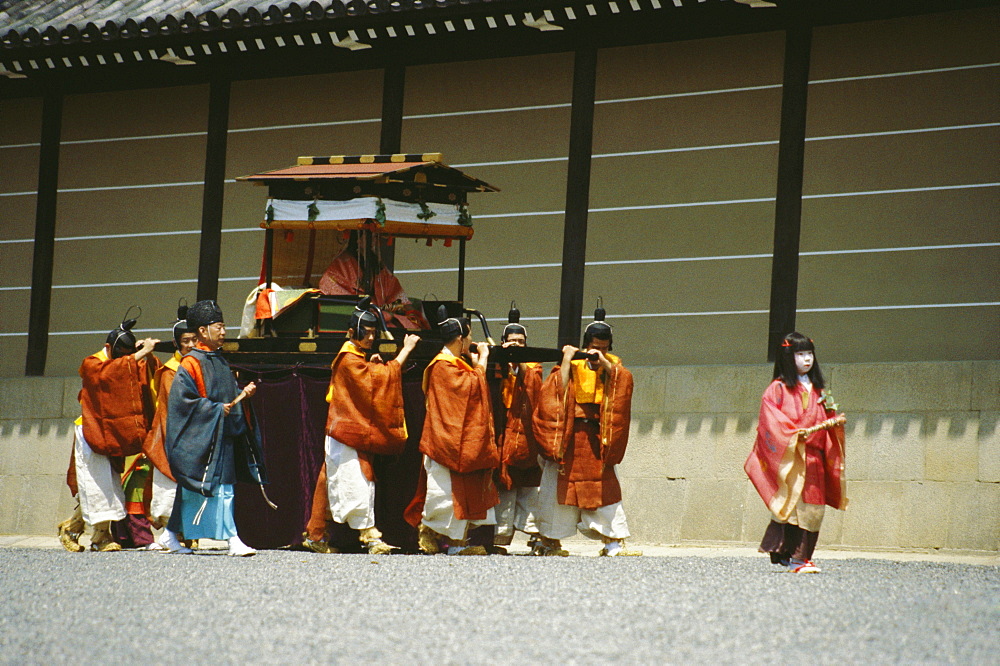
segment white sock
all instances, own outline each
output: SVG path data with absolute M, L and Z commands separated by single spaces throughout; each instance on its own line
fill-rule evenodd
M 164 528 L 158 540 L 158 542 L 165 546 L 174 547 L 181 545 L 177 534 L 166 528 Z
M 608 555 L 613 555 L 622 550 L 622 541 L 611 541 L 605 545 L 605 549 Z

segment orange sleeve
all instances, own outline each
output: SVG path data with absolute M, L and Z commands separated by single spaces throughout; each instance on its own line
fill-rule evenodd
M 182 358 L 180 363 L 187 371 L 191 375 L 195 382 L 201 397 L 207 398 L 207 392 L 200 363 L 190 355 L 187 355 Z

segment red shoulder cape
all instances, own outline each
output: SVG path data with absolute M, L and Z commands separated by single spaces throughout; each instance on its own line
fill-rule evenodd
M 844 472 L 844 429 L 842 425 L 814 432 L 804 440 L 799 438 L 798 432 L 816 425 L 836 415 L 824 408 L 813 390 L 807 408 L 802 407 L 802 391 L 786 387 L 780 380 L 774 380 L 763 395 L 755 443 L 744 465 L 745 471 L 767 507 L 779 520 L 787 520 L 800 498 L 811 503 L 823 503 L 838 509 L 846 508 L 847 502 Z M 807 484 L 807 477 L 816 485 L 811 488 Z M 807 475 L 807 466 L 815 471 Z
M 140 452 L 154 415 L 155 408 L 150 383 L 159 364 L 158 360 L 151 355 L 137 361 L 133 355 L 111 360 L 102 353 L 89 356 L 82 363 L 79 372 L 83 382 L 79 396 L 83 415 L 84 438 L 94 451 L 104 456 L 129 456 Z
M 474 520 L 486 518 L 486 511 L 498 503 L 499 496 L 492 477 L 492 470 L 499 466 L 500 462 L 493 431 L 493 421 L 488 389 L 484 373 L 471 367 L 462 360 L 448 354 L 439 354 L 425 370 L 423 382 L 426 402 L 426 414 L 419 451 L 451 470 L 452 487 L 456 518 Z

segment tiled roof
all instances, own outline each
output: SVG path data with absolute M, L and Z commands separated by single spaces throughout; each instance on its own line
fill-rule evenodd
M 256 77 L 278 76 L 305 66 L 351 69 L 383 66 L 388 59 L 398 61 L 458 59 L 576 49 L 585 46 L 595 48 L 786 28 L 789 20 L 804 19 L 815 24 L 868 20 L 946 9 L 939 0 L 335 0 L 290 2 L 279 0 L 0 0 L 0 95 L 38 94 L 43 85 L 63 87 L 69 82 L 81 89 L 154 83 L 176 85 L 183 81 L 203 80 L 215 72 L 230 78 L 252 71 Z M 948 9 L 997 4 L 1000 0 L 949 0 Z M 172 65 L 193 65 L 182 73 Z
M 658 24 L 678 29 L 677 14 L 713 8 L 739 23 L 749 14 L 763 15 L 745 5 L 753 0 L 335 0 L 300 2 L 241 0 L 0 0 L 0 86 L 16 79 L 22 91 L 47 77 L 88 81 L 99 71 L 115 73 L 100 84 L 130 76 L 133 86 L 147 76 L 164 76 L 163 64 L 192 65 L 193 78 L 216 66 L 229 68 L 229 77 L 237 70 L 260 72 L 285 64 L 284 72 L 320 55 L 322 63 L 347 63 L 343 52 L 332 56 L 329 46 L 351 52 L 406 57 L 406 48 L 427 50 L 431 41 L 455 55 L 454 45 L 464 45 L 467 58 L 479 52 L 496 53 L 514 43 L 562 43 L 561 50 L 571 50 L 570 39 L 593 43 L 586 31 L 632 35 L 639 27 L 659 37 Z M 348 67 L 358 67 L 362 56 L 352 56 Z
M 511 0 L 336 0 L 324 2 L 282 2 L 254 0 L 0 0 L 0 43 L 7 48 L 44 46 L 125 39 L 182 33 L 208 32 L 221 29 L 248 28 L 303 22 L 449 8 L 454 5 L 488 4 L 511 4 Z

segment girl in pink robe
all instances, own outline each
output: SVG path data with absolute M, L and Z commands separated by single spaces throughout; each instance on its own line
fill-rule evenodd
M 797 332 L 785 336 L 778 350 L 773 381 L 763 395 L 756 441 L 744 468 L 772 515 L 760 547 L 761 552 L 769 552 L 772 563 L 783 565 L 797 573 L 818 573 L 819 569 L 811 561 L 826 505 L 841 509 L 846 507 L 844 468 L 844 416 L 835 414 L 836 407 L 824 391 L 825 383 L 816 359 L 813 341 Z

